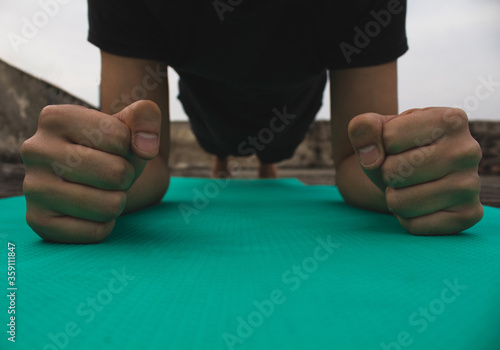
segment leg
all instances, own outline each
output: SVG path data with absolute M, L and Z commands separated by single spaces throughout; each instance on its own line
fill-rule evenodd
M 259 170 L 258 177 L 261 178 L 277 178 L 277 168 L 275 163 L 263 163 L 259 160 Z
M 230 178 L 231 174 L 227 166 L 228 166 L 228 158 L 221 159 L 216 156 L 213 156 L 211 175 L 212 178 Z

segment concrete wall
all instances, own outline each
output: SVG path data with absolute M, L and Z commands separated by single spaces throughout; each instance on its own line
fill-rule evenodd
M 330 126 L 329 122 L 317 122 L 312 127 L 303 143 L 298 147 L 293 158 L 280 163 L 280 167 L 295 168 L 322 167 L 333 165 L 330 141 Z M 172 133 L 170 162 L 174 168 L 203 167 L 210 167 L 212 159 L 211 155 L 205 153 L 198 144 L 187 122 L 172 122 Z M 257 161 L 255 157 L 241 157 L 236 159 L 242 168 L 257 166 Z
M 88 105 L 71 95 L 57 88 L 0 61 L 0 161 L 7 162 L 16 162 L 21 160 L 19 153 L 20 147 L 23 141 L 33 135 L 36 130 L 38 116 L 43 107 L 49 104 L 78 104 L 88 106 Z
M 21 162 L 19 150 L 23 141 L 33 135 L 36 129 L 38 115 L 43 107 L 50 104 L 76 104 L 91 107 L 82 101 L 56 87 L 18 70 L 0 61 L 0 162 Z M 315 123 L 309 132 L 305 141 L 301 144 L 293 158 L 282 163 L 280 167 L 300 168 L 313 167 L 323 167 L 332 165 L 330 140 L 330 127 L 328 121 L 320 121 Z M 203 152 L 197 143 L 187 122 L 172 122 L 172 142 L 171 167 L 180 169 L 192 167 L 209 167 L 211 163 L 211 157 Z M 500 174 L 500 123 L 488 122 L 470 122 L 472 135 L 481 143 L 484 158 L 481 167 L 481 172 Z M 239 163 L 243 166 L 255 167 L 255 159 L 248 162 L 246 158 Z

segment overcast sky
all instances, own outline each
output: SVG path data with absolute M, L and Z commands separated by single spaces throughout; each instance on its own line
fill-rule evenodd
M 407 17 L 407 31 L 410 49 L 399 61 L 399 89 L 400 111 L 416 107 L 439 106 L 460 106 L 467 111 L 470 119 L 500 120 L 500 0 L 410 0 Z M 98 90 L 100 66 L 98 49 L 87 42 L 87 5 L 85 0 L 58 0 L 66 3 L 54 12 L 45 25 L 39 28 L 33 36 L 15 48 L 9 41 L 9 33 L 21 34 L 24 18 L 31 20 L 44 11 L 39 3 L 46 3 L 54 0 L 0 0 L 0 58 L 36 76 L 46 80 L 93 104 L 98 105 Z M 176 120 L 185 120 L 185 115 L 177 99 L 177 75 L 170 69 L 171 119 Z M 325 91 L 324 105 L 317 116 L 321 119 L 329 119 L 329 104 L 328 91 Z M 478 85 L 485 85 L 478 90 Z

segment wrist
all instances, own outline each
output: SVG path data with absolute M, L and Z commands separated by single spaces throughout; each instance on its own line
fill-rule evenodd
M 162 199 L 167 191 L 170 181 L 170 176 L 167 161 L 160 156 L 157 156 L 156 158 L 148 162 L 141 174 L 127 192 L 127 200 L 123 214 L 142 209 L 152 205 L 158 204 Z
M 352 154 L 341 161 L 336 167 L 336 184 L 339 191 L 344 200 L 347 204 L 369 210 L 387 213 L 390 213 L 385 200 L 385 193 L 376 186 L 366 175 L 358 162 L 355 154 Z

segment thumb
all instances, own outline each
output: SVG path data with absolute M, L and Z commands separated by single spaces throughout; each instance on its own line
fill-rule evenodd
M 373 113 L 366 113 L 357 116 L 351 120 L 348 126 L 348 133 L 351 143 L 358 158 L 360 165 L 365 169 L 371 170 L 379 168 L 383 163 L 385 156 L 382 137 L 383 127 L 383 116 Z
M 385 152 L 383 140 L 383 124 L 396 116 L 384 116 L 374 113 L 366 113 L 357 116 L 351 120 L 348 126 L 348 134 L 353 148 L 357 156 L 358 161 L 365 173 L 375 185 L 384 191 L 386 186 L 383 180 L 382 172 L 380 168 L 385 159 Z
M 131 148 L 135 155 L 144 160 L 150 160 L 154 158 L 158 155 L 160 138 L 161 124 L 162 119 L 160 109 L 154 102 L 147 100 L 140 100 L 128 106 L 114 116 L 124 123 L 130 129 L 131 135 Z

